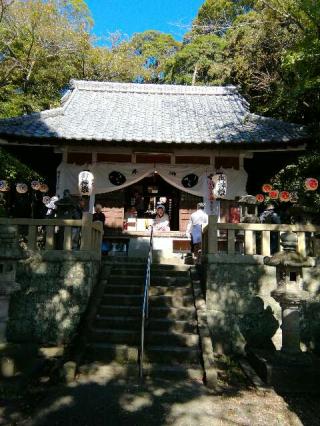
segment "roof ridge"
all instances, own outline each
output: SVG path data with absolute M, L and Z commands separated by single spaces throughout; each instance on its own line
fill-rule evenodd
M 64 111 L 64 107 L 58 107 L 52 109 L 46 110 L 39 112 L 35 112 L 28 114 L 27 114 L 20 116 L 0 119 L 0 124 L 17 124 L 21 122 L 25 122 L 43 118 L 55 117 L 63 113 Z
M 76 80 L 74 79 L 70 81 L 71 87 L 78 90 L 99 91 L 133 93 L 167 94 L 172 94 L 205 95 L 207 96 L 212 95 L 216 96 L 235 95 L 241 96 L 237 87 L 232 85 L 222 86 L 200 86 L 180 85 L 158 84 L 143 84 L 133 83 L 111 82 L 106 81 L 104 82 L 96 81 Z
M 274 117 L 262 116 L 254 113 L 250 113 L 249 112 L 248 117 L 244 117 L 246 122 L 249 118 L 250 119 L 254 122 L 266 122 L 276 124 L 280 124 L 294 129 L 298 129 L 302 131 L 307 131 L 308 126 L 297 123 L 289 122 L 280 119 L 272 118 Z

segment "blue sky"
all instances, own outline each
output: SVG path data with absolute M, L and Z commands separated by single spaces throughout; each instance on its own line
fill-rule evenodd
M 146 30 L 153 29 L 172 34 L 177 39 L 180 41 L 186 29 L 180 28 L 173 24 L 179 22 L 186 25 L 191 23 L 197 12 L 204 0 L 86 0 L 92 14 L 95 24 L 93 31 L 96 36 L 106 35 L 110 32 L 114 32 L 118 30 L 130 36 L 136 32 L 141 32 Z

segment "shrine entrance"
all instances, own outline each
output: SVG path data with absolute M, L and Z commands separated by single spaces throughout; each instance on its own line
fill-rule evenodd
M 176 231 L 185 232 L 191 213 L 196 210 L 196 204 L 203 199 L 178 189 L 168 183 L 158 173 L 152 173 L 151 175 L 128 187 L 117 191 L 96 195 L 96 202 L 102 205 L 106 218 L 106 226 L 109 228 L 123 228 L 123 223 L 125 219 L 127 211 L 134 207 L 137 213 L 137 221 L 138 225 L 136 229 L 142 231 L 144 220 L 151 220 L 155 217 L 157 204 L 163 204 L 170 219 L 170 231 Z

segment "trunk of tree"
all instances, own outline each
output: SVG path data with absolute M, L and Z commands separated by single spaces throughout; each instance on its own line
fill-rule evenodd
M 198 71 L 198 63 L 196 63 L 195 66 L 193 74 L 192 83 L 193 86 L 194 84 L 195 86 L 197 77 Z

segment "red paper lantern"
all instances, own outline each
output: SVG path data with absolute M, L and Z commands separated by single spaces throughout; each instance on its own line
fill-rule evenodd
M 277 190 L 271 190 L 269 193 L 269 195 L 270 199 L 275 200 L 279 198 L 279 191 Z
M 305 186 L 306 190 L 313 191 L 317 190 L 319 184 L 317 179 L 313 178 L 307 178 L 305 181 Z
M 285 202 L 289 202 L 290 200 L 290 193 L 287 191 L 281 191 L 279 195 L 279 197 L 280 201 Z
M 264 195 L 262 194 L 257 194 L 256 196 L 256 200 L 258 203 L 262 203 L 265 199 Z
M 273 189 L 271 184 L 264 184 L 262 187 L 262 191 L 265 193 L 269 193 Z

